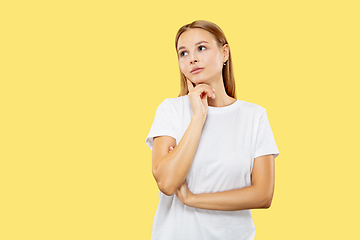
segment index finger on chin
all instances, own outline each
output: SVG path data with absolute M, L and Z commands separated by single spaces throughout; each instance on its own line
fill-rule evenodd
M 188 80 L 190 79 L 187 78 L 187 86 L 189 91 L 193 89 L 194 88 L 192 82 Z

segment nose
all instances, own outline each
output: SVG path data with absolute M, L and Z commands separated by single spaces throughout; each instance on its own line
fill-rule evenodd
M 197 56 L 194 54 L 190 60 L 190 64 L 195 64 L 193 63 L 198 62 Z

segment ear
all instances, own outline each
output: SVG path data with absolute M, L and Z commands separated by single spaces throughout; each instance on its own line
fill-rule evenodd
M 223 52 L 223 62 L 226 62 L 228 60 L 229 56 L 229 46 L 228 44 L 224 44 L 222 48 Z

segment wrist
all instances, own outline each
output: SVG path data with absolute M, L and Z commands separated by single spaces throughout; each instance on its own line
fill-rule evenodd
M 204 124 L 206 117 L 206 115 L 204 116 L 197 114 L 193 114 L 191 118 L 191 121 L 197 122 L 203 124 Z
M 196 203 L 196 195 L 198 194 L 191 194 L 188 199 L 187 204 L 189 207 L 195 207 Z

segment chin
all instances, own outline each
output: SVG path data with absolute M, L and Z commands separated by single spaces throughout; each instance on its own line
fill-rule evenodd
M 207 84 L 207 82 L 203 81 L 199 81 L 198 83 L 197 81 L 193 83 L 196 85 L 203 84 Z
M 206 84 L 206 82 L 199 82 L 196 84 Z
M 200 84 L 205 83 L 208 81 L 205 79 L 201 78 L 197 79 L 198 78 L 192 80 L 192 82 L 196 84 Z

